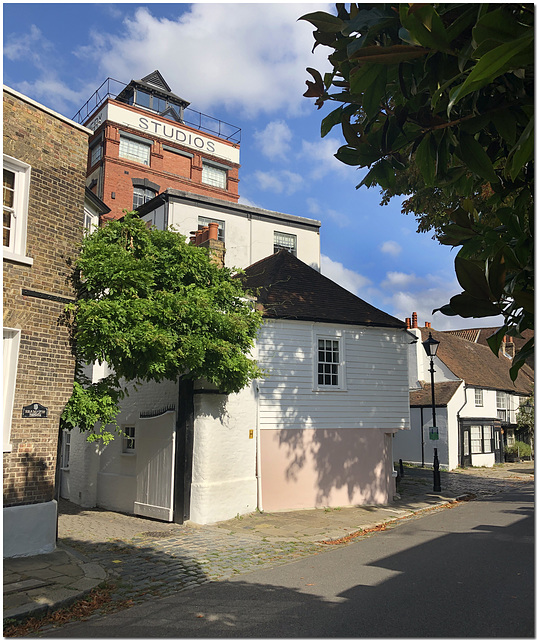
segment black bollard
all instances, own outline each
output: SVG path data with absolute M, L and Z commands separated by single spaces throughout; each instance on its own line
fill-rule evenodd
M 437 452 L 437 448 L 434 448 L 433 472 L 433 492 L 440 492 L 441 490 L 440 472 L 439 467 L 439 461 Z
M 401 479 L 403 476 L 404 478 L 404 472 L 403 463 L 402 459 L 399 459 L 399 471 Z

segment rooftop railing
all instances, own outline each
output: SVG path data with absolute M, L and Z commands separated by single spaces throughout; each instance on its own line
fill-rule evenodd
M 241 129 L 226 122 L 187 107 L 184 109 L 182 122 L 187 125 L 200 131 L 204 131 L 217 136 L 222 139 L 233 142 L 240 143 L 241 139 Z M 101 85 L 72 118 L 76 123 L 83 124 L 108 98 L 115 99 L 127 85 L 112 78 L 107 78 Z M 158 112 L 143 106 L 143 108 L 148 111 L 158 115 Z

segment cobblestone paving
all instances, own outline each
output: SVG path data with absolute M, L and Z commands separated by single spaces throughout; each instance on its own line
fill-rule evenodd
M 155 532 L 153 536 L 139 535 L 128 541 L 117 540 L 104 543 L 84 543 L 63 538 L 63 542 L 105 568 L 111 574 L 111 580 L 118 583 L 112 597 L 115 602 L 130 599 L 140 602 L 156 596 L 161 597 L 211 581 L 219 581 L 260 568 L 274 566 L 326 551 L 321 546 L 312 543 L 288 542 L 275 543 L 214 529 L 204 530 L 186 529 L 178 535 L 169 535 Z

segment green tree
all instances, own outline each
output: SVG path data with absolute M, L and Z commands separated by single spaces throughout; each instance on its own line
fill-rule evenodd
M 523 404 L 520 405 L 516 415 L 517 426 L 519 430 L 522 430 L 529 434 L 529 435 L 533 444 L 534 432 L 534 420 L 535 416 L 534 397 L 533 391 L 532 393 Z
M 504 335 L 517 336 L 534 325 L 533 203 L 534 163 L 533 130 L 534 47 L 533 4 L 464 4 L 365 4 L 337 5 L 337 15 L 316 11 L 300 18 L 314 24 L 314 48 L 321 45 L 331 49 L 328 59 L 333 69 L 322 77 L 317 70 L 307 69 L 311 76 L 305 96 L 315 98 L 319 109 L 328 101 L 338 105 L 321 123 L 321 136 L 325 136 L 339 123 L 346 142 L 335 156 L 346 164 L 370 169 L 358 187 L 380 185 L 384 198 L 407 194 L 406 208 L 418 214 L 421 230 L 435 229 L 439 242 L 459 248 L 454 267 L 462 291 L 439 310 L 444 314 L 476 318 L 503 315 L 503 325 L 488 343 L 497 354 Z M 533 338 L 515 355 L 510 375 L 514 380 L 522 364 L 533 355 Z M 427 210 L 434 199 L 437 206 Z
M 101 438 L 108 442 L 113 436 L 104 429 L 107 424 L 117 425 L 118 402 L 125 396 L 127 383 L 178 379 L 179 375 L 194 379 L 205 377 L 225 393 L 237 392 L 262 373 L 250 355 L 261 318 L 230 268 L 219 268 L 212 260 L 207 250 L 187 244 L 184 236 L 170 230 L 149 229 L 134 213 L 128 213 L 122 221 L 112 221 L 84 239 L 81 252 L 74 269 L 73 280 L 77 295 L 76 302 L 67 306 L 66 317 L 71 327 L 73 344 L 78 363 L 106 362 L 114 372 L 94 385 L 83 374 L 83 367 L 79 365 L 72 395 L 62 415 L 62 427 L 68 429 L 75 427 L 90 432 L 89 440 Z M 101 423 L 100 433 L 92 433 L 97 422 Z

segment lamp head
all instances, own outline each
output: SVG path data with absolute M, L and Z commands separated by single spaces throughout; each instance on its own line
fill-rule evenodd
M 432 357 L 436 356 L 437 350 L 440 343 L 439 341 L 433 338 L 431 332 L 429 332 L 429 338 L 421 343 L 422 344 L 427 354 L 427 356 Z

